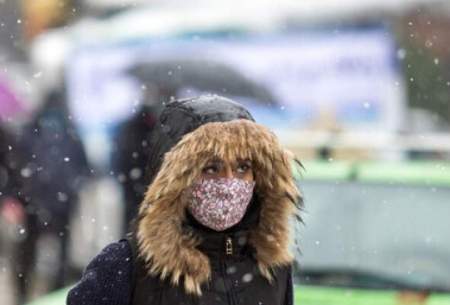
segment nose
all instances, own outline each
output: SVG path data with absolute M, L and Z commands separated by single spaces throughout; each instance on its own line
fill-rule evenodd
M 227 178 L 233 178 L 234 176 L 233 170 L 232 170 L 231 166 L 226 165 L 223 169 L 222 177 Z

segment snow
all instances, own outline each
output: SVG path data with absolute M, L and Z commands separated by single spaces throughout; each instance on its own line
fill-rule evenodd
M 406 56 L 407 53 L 405 49 L 398 49 L 397 54 L 397 58 L 401 60 L 404 60 Z
M 68 199 L 68 195 L 62 192 L 58 192 L 57 195 L 57 197 L 58 201 L 62 202 L 66 202 Z
M 25 178 L 27 178 L 31 177 L 32 173 L 32 170 L 30 168 L 26 167 L 27 168 L 23 168 L 21 171 L 21 176 Z
M 34 72 L 33 77 L 37 79 L 37 78 L 41 78 L 43 73 L 41 72 L 43 71 L 40 71 L 35 73 Z
M 228 275 L 229 274 L 233 274 L 236 273 L 237 269 L 236 266 L 231 266 L 229 267 L 228 267 L 226 271 Z
M 136 180 L 140 178 L 142 175 L 142 170 L 139 168 L 133 168 L 130 172 L 130 177 L 132 180 Z
M 253 279 L 253 275 L 250 273 L 246 273 L 245 275 L 244 273 L 242 280 L 244 283 L 248 283 L 252 281 Z

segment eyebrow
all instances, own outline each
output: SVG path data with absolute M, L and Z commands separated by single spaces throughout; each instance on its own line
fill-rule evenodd
M 252 164 L 251 163 L 253 162 L 249 159 L 237 159 L 237 162 L 248 163 Z
M 205 166 L 207 166 L 215 164 L 223 164 L 226 162 L 223 159 L 216 157 L 207 162 Z M 238 158 L 238 159 L 233 162 L 233 163 L 238 164 L 243 163 L 250 164 L 251 166 L 252 162 L 249 158 L 245 159 Z
M 206 166 L 213 164 L 221 163 L 225 163 L 224 162 L 222 159 L 218 158 L 214 158 L 210 160 L 206 163 Z

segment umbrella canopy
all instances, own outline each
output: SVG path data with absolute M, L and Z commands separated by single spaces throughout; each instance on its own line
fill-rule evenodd
M 161 90 L 161 91 L 170 92 L 174 95 L 179 90 L 185 88 L 192 88 L 201 92 L 249 98 L 267 106 L 274 106 L 277 104 L 275 99 L 267 88 L 262 85 L 255 82 L 234 69 L 224 64 L 203 60 L 165 60 L 151 62 L 141 63 L 130 69 L 130 73 L 140 79 L 144 84 L 148 84 Z

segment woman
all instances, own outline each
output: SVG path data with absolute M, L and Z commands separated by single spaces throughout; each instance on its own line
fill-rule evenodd
M 82 279 L 68 294 L 68 305 L 113 304 L 121 305 L 186 304 L 246 304 L 293 304 L 293 291 L 291 273 L 292 256 L 289 251 L 289 218 L 301 206 L 301 199 L 292 175 L 290 159 L 280 146 L 275 136 L 265 128 L 253 122 L 251 115 L 241 106 L 225 98 L 214 96 L 205 96 L 198 98 L 170 103 L 163 112 L 156 130 L 150 141 L 151 153 L 148 170 L 150 184 L 136 220 L 135 229 L 128 239 L 108 246 L 89 265 Z

